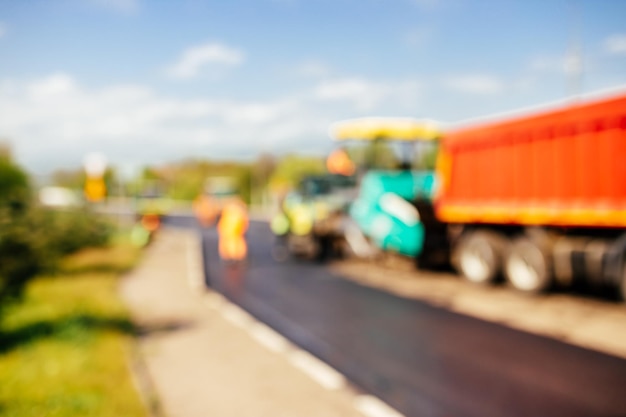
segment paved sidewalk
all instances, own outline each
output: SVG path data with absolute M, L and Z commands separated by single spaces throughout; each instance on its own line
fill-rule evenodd
M 143 363 L 144 375 L 138 380 L 149 381 L 160 405 L 151 411 L 155 416 L 180 417 L 213 416 L 217 417 L 308 416 L 325 416 L 396 415 L 392 410 L 388 409 L 374 398 L 358 394 L 351 390 L 342 376 L 304 352 L 299 350 L 267 327 L 255 321 L 242 310 L 224 300 L 220 295 L 202 288 L 200 250 L 198 238 L 194 232 L 165 228 L 146 253 L 142 263 L 122 283 L 121 291 L 130 308 L 133 319 L 142 329 L 138 344 Z

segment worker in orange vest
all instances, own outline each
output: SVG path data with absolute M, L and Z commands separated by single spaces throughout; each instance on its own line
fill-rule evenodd
M 350 176 L 354 174 L 356 169 L 354 162 L 350 158 L 347 152 L 343 149 L 337 149 L 328 156 L 326 163 L 328 171 L 333 174 L 338 174 L 346 176 Z
M 226 261 L 243 261 L 247 256 L 247 246 L 245 236 L 249 224 L 247 209 L 243 201 L 238 198 L 233 198 L 225 203 L 223 207 L 221 217 L 218 223 L 217 227 L 219 238 L 219 253 L 221 258 Z
M 216 214 L 216 203 L 208 196 L 204 194 L 200 194 L 193 202 L 193 210 L 195 215 L 199 222 L 203 227 L 207 227 L 213 224 L 215 220 Z

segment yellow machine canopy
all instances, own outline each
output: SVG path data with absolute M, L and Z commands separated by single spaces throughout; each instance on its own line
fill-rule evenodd
M 371 140 L 380 139 L 404 141 L 427 141 L 437 139 L 443 134 L 437 123 L 431 120 L 424 120 L 408 118 L 370 117 L 366 118 L 351 119 L 334 123 L 329 130 L 330 137 L 338 141 L 348 140 Z

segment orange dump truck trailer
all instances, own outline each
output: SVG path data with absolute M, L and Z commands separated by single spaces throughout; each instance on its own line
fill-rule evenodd
M 607 98 L 574 102 L 560 107 L 458 129 L 447 133 L 441 142 L 437 172 L 441 187 L 434 205 L 438 219 L 448 225 L 452 248 L 452 263 L 463 276 L 474 282 L 490 282 L 502 274 L 514 287 L 527 292 L 539 292 L 553 285 L 567 286 L 580 281 L 589 284 L 617 286 L 626 297 L 626 272 L 624 259 L 626 251 L 626 93 Z

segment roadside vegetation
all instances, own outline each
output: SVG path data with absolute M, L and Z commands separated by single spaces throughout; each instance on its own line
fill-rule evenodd
M 0 146 L 0 416 L 145 416 L 146 410 L 133 383 L 129 365 L 136 331 L 117 293 L 118 279 L 136 263 L 141 250 L 107 220 L 93 213 L 85 206 L 52 210 L 38 204 L 29 176 L 13 161 L 9 152 Z M 265 200 L 270 189 L 290 188 L 306 173 L 324 171 L 323 159 L 312 157 L 286 156 L 277 160 L 268 154 L 251 163 L 220 163 L 192 160 L 157 168 L 146 168 L 136 181 L 121 185 L 114 171 L 107 171 L 107 189 L 122 196 L 163 196 L 190 201 L 202 191 L 207 178 L 224 176 L 235 179 L 242 195 L 249 203 Z M 78 193 L 85 181 L 81 170 L 58 172 L 53 183 Z
M 113 167 L 108 168 L 104 176 L 104 180 L 110 197 L 164 197 L 180 201 L 192 201 L 204 190 L 207 179 L 218 177 L 230 178 L 245 202 L 252 205 L 258 204 L 270 193 L 296 187 L 302 176 L 312 174 L 325 172 L 325 157 L 292 154 L 277 156 L 269 154 L 260 154 L 254 161 L 220 161 L 201 158 L 192 158 L 164 164 L 143 167 L 129 177 L 125 177 Z M 85 174 L 81 168 L 57 170 L 51 176 L 52 184 L 80 193 L 85 180 Z
M 61 258 L 82 248 L 107 245 L 114 229 L 109 222 L 93 213 L 86 206 L 64 210 L 49 210 L 39 206 L 33 197 L 33 193 L 27 174 L 5 154 L 0 154 L 0 316 L 3 309 L 12 302 L 19 299 L 28 281 L 38 274 L 55 271 Z
M 132 380 L 129 365 L 134 329 L 126 310 L 118 295 L 117 290 L 120 275 L 136 262 L 139 253 L 135 246 L 118 240 L 114 245 L 106 248 L 82 250 L 63 259 L 56 274 L 38 276 L 28 284 L 20 301 L 11 304 L 5 311 L 0 326 L 0 415 L 15 416 L 145 416 L 145 411 Z
M 84 207 L 67 210 L 47 210 L 36 203 L 27 174 L 13 162 L 8 154 L 0 154 L 0 416 L 144 416 L 146 412 L 132 380 L 129 361 L 135 331 L 117 291 L 120 276 L 137 262 L 140 253 L 127 236 L 114 228 L 111 223 Z

